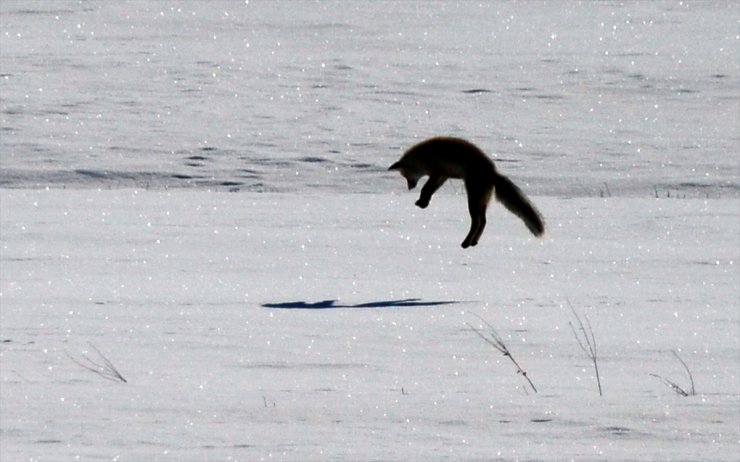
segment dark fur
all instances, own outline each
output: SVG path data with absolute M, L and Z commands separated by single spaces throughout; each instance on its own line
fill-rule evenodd
M 422 208 L 427 207 L 434 192 L 441 187 L 448 178 L 458 178 L 464 181 L 468 198 L 468 206 L 471 219 L 471 229 L 462 244 L 463 248 L 476 245 L 486 225 L 486 210 L 492 194 L 510 211 L 522 219 L 530 231 L 536 236 L 542 236 L 546 228 L 541 215 L 536 208 L 516 185 L 506 177 L 498 173 L 492 160 L 473 144 L 460 138 L 439 137 L 429 139 L 414 146 L 407 151 L 400 160 L 392 165 L 388 170 L 399 170 L 407 180 L 409 189 L 413 189 L 422 176 L 428 175 L 429 179 L 422 188 L 421 193 L 416 205 Z

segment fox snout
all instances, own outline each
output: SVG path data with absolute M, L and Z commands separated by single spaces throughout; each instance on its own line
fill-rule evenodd
M 420 178 L 416 175 L 413 174 L 404 168 L 400 161 L 390 166 L 388 170 L 398 170 L 401 175 L 407 180 L 408 189 L 411 190 L 415 188 Z
M 408 189 L 411 190 L 415 188 L 419 180 L 419 178 L 413 175 L 401 171 L 402 176 L 407 180 Z

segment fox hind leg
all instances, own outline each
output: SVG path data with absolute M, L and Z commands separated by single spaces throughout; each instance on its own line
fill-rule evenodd
M 480 237 L 485 228 L 487 222 L 486 215 L 487 207 L 491 197 L 492 192 L 492 188 L 481 190 L 470 188 L 466 188 L 468 197 L 468 206 L 471 219 L 471 226 L 468 234 L 461 245 L 464 248 L 477 245 Z
M 464 240 L 461 244 L 462 248 L 466 248 L 477 245 L 479 239 L 486 224 L 486 220 L 485 213 L 481 214 L 471 214 L 471 226 L 468 234 Z

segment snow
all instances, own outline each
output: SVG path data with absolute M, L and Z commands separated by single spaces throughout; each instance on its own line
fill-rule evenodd
M 2 1 L 0 10 L 0 460 L 240 461 L 429 460 L 737 461 L 740 444 L 740 207 L 737 5 L 732 2 L 554 3 L 403 2 L 399 4 L 340 2 L 24 2 Z M 532 238 L 522 223 L 498 204 L 491 204 L 487 229 L 475 249 L 459 248 L 469 226 L 462 184 L 449 181 L 422 211 L 400 176 L 385 169 L 419 138 L 442 134 L 466 137 L 482 147 L 543 212 L 549 230 L 543 240 Z M 604 395 L 599 397 L 593 366 L 573 335 L 571 307 L 592 325 Z M 475 334 L 493 326 L 539 392 L 534 393 L 512 362 Z M 674 352 L 687 364 L 697 395 L 681 397 L 655 374 L 690 390 L 690 378 Z M 108 380 L 93 370 L 107 359 L 127 382 Z
M 433 135 L 455 135 L 472 140 L 540 195 L 597 194 L 607 183 L 611 193 L 636 195 L 677 189 L 694 196 L 737 194 L 740 189 L 736 156 L 739 132 L 737 85 L 740 65 L 737 30 L 738 8 L 734 2 L 576 4 L 564 9 L 557 1 L 530 7 L 521 3 L 410 2 L 394 5 L 299 1 L 278 4 L 194 1 L 172 6 L 155 1 L 84 3 L 65 2 L 53 10 L 46 1 L 5 1 L 0 6 L 3 24 L 0 81 L 2 85 L 2 186 L 216 187 L 255 191 L 280 191 L 310 188 L 369 192 L 389 189 L 394 183 L 378 177 L 410 144 Z
M 2 426 L 4 459 L 233 460 L 387 460 L 391 459 L 458 460 L 733 460 L 737 454 L 738 430 L 738 228 L 735 200 L 593 198 L 579 199 L 535 198 L 549 219 L 550 235 L 540 242 L 500 206 L 491 210 L 491 224 L 479 246 L 469 253 L 458 248 L 466 229 L 463 195 L 439 194 L 427 211 L 416 210 L 408 194 L 241 194 L 194 191 L 88 190 L 3 190 Z M 568 301 L 593 324 L 605 395 L 598 397 L 593 371 L 570 330 Z M 540 392 L 533 394 L 508 360 L 484 343 L 466 324 L 481 327 L 473 313 L 493 324 Z M 96 357 L 92 344 L 128 379 L 126 384 L 107 381 L 78 366 L 69 358 Z M 650 374 L 658 374 L 689 388 L 689 379 L 670 351 L 676 349 L 692 370 L 698 395 L 682 398 Z

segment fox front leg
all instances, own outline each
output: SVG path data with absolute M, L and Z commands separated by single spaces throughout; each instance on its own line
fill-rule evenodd
M 428 206 L 432 195 L 443 185 L 447 178 L 443 176 L 437 175 L 431 175 L 423 187 L 419 199 L 414 204 L 423 209 Z

